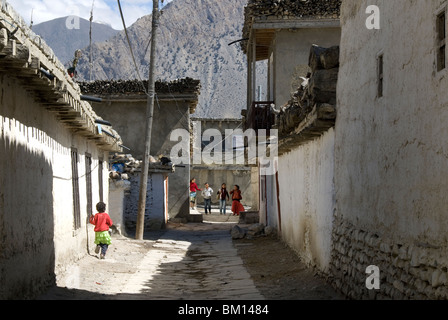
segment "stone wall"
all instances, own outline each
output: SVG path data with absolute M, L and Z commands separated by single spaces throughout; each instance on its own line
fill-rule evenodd
M 331 282 L 338 289 L 351 298 L 356 299 L 412 299 L 416 300 L 427 299 L 448 299 L 448 281 L 447 277 L 448 259 L 446 255 L 447 247 L 437 247 L 422 243 L 408 243 L 404 241 L 394 241 L 383 237 L 379 234 L 358 228 L 341 218 L 337 218 L 334 227 L 332 251 L 332 259 L 330 269 L 332 276 Z M 380 271 L 380 290 L 367 290 L 366 285 L 366 280 L 369 275 L 366 271 L 367 267 L 372 265 L 377 266 Z
M 448 246 L 446 213 L 448 209 L 448 200 L 446 196 L 448 169 L 446 164 L 448 128 L 445 121 L 448 117 L 447 68 L 437 71 L 436 22 L 437 14 L 446 7 L 447 1 L 369 1 L 348 0 L 343 2 L 341 12 L 342 31 L 337 100 L 337 117 L 335 129 L 335 184 L 336 214 L 339 220 L 336 224 L 332 261 L 335 278 L 340 280 L 337 285 L 356 298 L 360 296 L 375 298 L 390 297 L 425 298 L 444 297 L 447 285 L 438 286 L 444 283 L 447 272 L 444 255 Z M 365 268 L 369 265 L 377 265 L 382 272 L 382 287 L 377 295 L 365 293 Z M 366 29 L 366 8 L 370 5 L 377 5 L 381 15 L 381 30 Z M 381 55 L 384 67 L 383 96 L 378 95 L 378 66 Z M 343 231 L 337 229 L 341 223 L 348 229 Z

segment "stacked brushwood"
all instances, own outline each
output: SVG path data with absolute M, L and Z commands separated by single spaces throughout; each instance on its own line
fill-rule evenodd
M 249 38 L 250 30 L 252 27 L 253 20 L 257 18 L 268 19 L 330 19 L 339 19 L 342 0 L 308 0 L 304 1 L 300 0 L 249 0 L 247 5 L 245 8 L 245 20 L 243 30 L 243 38 Z M 247 41 L 242 41 L 241 45 L 243 52 L 247 53 Z
M 341 0 L 309 0 L 305 1 L 291 0 L 250 0 L 245 10 L 250 15 L 255 17 L 260 16 L 294 17 L 305 17 L 309 16 L 318 17 L 339 17 Z
M 292 96 L 290 101 L 281 108 L 276 117 L 276 125 L 279 131 L 279 136 L 286 136 L 295 130 L 300 123 L 305 120 L 310 113 L 315 109 L 317 113 L 317 119 L 330 124 L 336 120 L 336 94 L 339 66 L 339 46 L 329 48 L 325 48 L 313 45 L 310 51 L 309 64 L 311 71 L 304 80 L 297 90 Z
M 130 80 L 100 80 L 93 82 L 82 82 L 78 83 L 83 94 L 87 94 L 99 96 L 106 95 L 131 94 L 140 94 L 145 92 L 148 87 L 148 81 Z M 188 93 L 198 94 L 200 90 L 200 81 L 190 78 L 186 78 L 184 79 L 180 79 L 169 82 L 157 81 L 155 84 L 157 94 Z

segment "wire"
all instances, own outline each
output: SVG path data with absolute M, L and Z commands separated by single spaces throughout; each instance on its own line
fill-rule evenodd
M 82 175 L 78 175 L 80 176 L 74 177 L 66 178 L 54 175 L 53 176 L 54 179 L 65 181 L 70 181 L 74 179 L 81 179 L 87 176 L 88 175 L 93 173 L 99 166 L 100 165 L 98 161 L 98 164 L 93 167 L 89 172 L 86 172 Z
M 95 0 L 93 0 L 92 5 L 91 13 L 90 18 L 90 32 L 89 30 L 90 45 L 89 50 L 90 48 L 90 57 L 89 61 L 90 73 L 90 81 L 92 81 L 92 77 L 93 59 L 92 40 L 92 31 L 93 17 L 93 13 Z
M 142 60 L 143 62 L 146 55 L 152 41 L 152 32 L 150 36 L 149 35 L 149 40 L 144 52 L 142 56 Z
M 138 67 L 133 50 L 130 40 L 129 36 L 124 17 L 121 5 L 120 0 L 117 0 L 120 14 L 122 21 L 123 26 L 126 37 L 129 47 L 129 48 L 136 72 L 141 84 L 142 84 L 143 89 L 147 96 L 149 94 L 145 86 L 144 86 L 142 78 L 139 71 Z
M 145 93 L 148 95 L 146 88 L 142 79 L 140 75 L 139 69 L 136 61 L 135 56 L 130 40 L 125 21 L 123 13 L 121 6 L 120 0 L 117 0 L 122 21 L 129 48 L 133 62 L 134 66 Z M 171 90 L 169 82 L 167 82 L 169 91 L 169 94 L 173 99 L 176 105 L 177 110 L 181 116 L 180 120 L 183 120 L 187 123 L 189 123 L 189 119 L 185 114 L 181 112 L 178 102 Z M 174 19 L 175 21 L 171 20 L 172 23 L 174 23 L 174 29 L 181 30 L 179 21 L 177 16 L 175 14 Z M 145 57 L 148 49 L 152 41 L 152 36 L 150 38 L 143 54 L 143 58 Z M 182 126 L 187 130 L 190 131 L 190 128 L 182 122 Z M 156 93 L 156 102 L 160 110 L 160 104 Z M 187 54 L 184 48 L 179 48 L 186 54 Z M 171 36 L 172 32 L 167 27 L 167 29 Z M 212 38 L 216 39 L 215 37 Z

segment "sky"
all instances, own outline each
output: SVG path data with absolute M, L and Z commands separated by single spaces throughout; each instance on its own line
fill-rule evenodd
M 30 23 L 33 11 L 33 21 L 34 25 L 47 21 L 62 17 L 74 15 L 89 20 L 93 3 L 93 13 L 94 21 L 109 24 L 115 29 L 122 30 L 123 28 L 119 13 L 117 0 L 48 0 L 6 0 L 24 19 L 28 23 Z M 152 13 L 153 7 L 152 1 L 146 0 L 120 0 L 127 26 L 132 25 L 138 18 Z M 164 0 L 165 5 L 174 0 Z

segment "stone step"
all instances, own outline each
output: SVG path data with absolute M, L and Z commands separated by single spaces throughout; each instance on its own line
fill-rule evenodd
M 196 210 L 190 210 L 189 214 L 186 217 L 187 221 L 191 223 L 203 223 L 203 214 L 200 213 Z
M 240 216 L 239 221 L 240 224 L 254 224 L 259 223 L 259 211 L 247 211 L 243 212 L 240 212 Z

